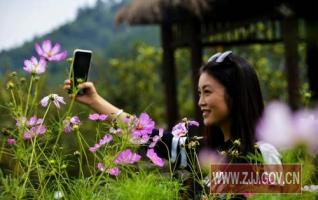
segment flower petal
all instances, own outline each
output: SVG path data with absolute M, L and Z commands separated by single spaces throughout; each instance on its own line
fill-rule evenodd
M 43 40 L 42 47 L 43 51 L 46 53 L 50 51 L 52 47 L 51 41 L 49 40 L 45 40 L 44 42 Z

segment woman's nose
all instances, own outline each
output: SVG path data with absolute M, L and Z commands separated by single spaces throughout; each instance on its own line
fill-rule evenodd
M 199 96 L 198 106 L 201 107 L 205 104 L 204 98 L 201 94 L 201 96 Z

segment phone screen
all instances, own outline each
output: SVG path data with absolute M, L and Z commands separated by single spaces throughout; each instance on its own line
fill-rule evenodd
M 74 82 L 74 86 L 76 86 L 80 83 L 78 82 L 83 82 L 87 81 L 88 74 L 90 66 L 91 59 L 92 53 L 90 50 L 86 50 L 76 49 L 74 52 L 74 54 L 71 78 Z M 85 91 L 80 91 L 79 94 L 83 93 Z
M 90 65 L 91 56 L 92 54 L 88 52 L 76 51 L 74 57 L 73 69 L 74 75 L 74 79 L 75 85 L 78 85 L 78 79 L 80 79 L 84 82 L 87 81 L 87 78 Z

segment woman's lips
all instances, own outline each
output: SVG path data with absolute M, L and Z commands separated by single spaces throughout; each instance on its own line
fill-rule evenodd
M 208 116 L 210 112 L 209 110 L 203 110 L 202 113 L 202 115 L 204 118 Z

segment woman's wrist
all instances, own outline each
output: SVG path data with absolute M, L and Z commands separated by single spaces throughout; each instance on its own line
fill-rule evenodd
M 96 95 L 96 96 L 92 98 L 92 100 L 88 105 L 89 107 L 95 110 L 99 110 L 99 108 L 102 104 L 103 99 L 105 101 L 102 97 L 97 94 Z

